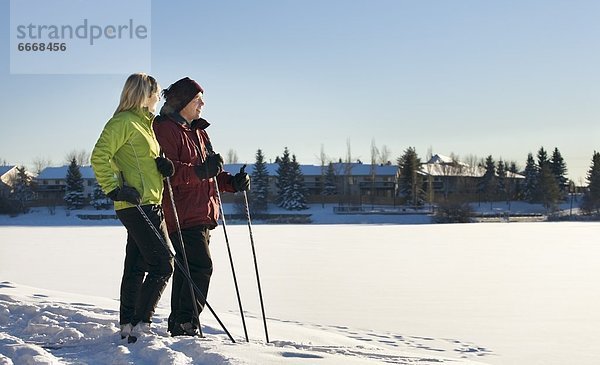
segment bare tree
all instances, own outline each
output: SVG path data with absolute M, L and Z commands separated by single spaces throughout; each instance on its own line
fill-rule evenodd
M 4 166 L 8 165 L 8 161 L 6 159 L 2 158 L 0 158 L 0 166 Z
M 346 163 L 352 163 L 351 145 L 350 139 L 348 137 L 346 143 L 347 144 L 347 148 Z
M 326 155 L 323 144 L 321 144 L 320 155 L 319 153 L 318 159 L 322 168 L 322 169 L 326 169 L 330 161 L 330 158 Z
M 433 168 L 430 162 L 433 156 L 433 150 L 431 146 L 427 150 L 426 156 L 427 184 L 427 188 L 426 195 L 431 210 L 433 206 L 434 197 L 433 180 L 434 179 L 433 174 Z
M 484 175 L 483 174 L 485 162 L 484 159 L 477 156 L 473 154 L 468 154 L 464 159 L 464 163 L 467 165 L 463 165 L 462 181 L 461 185 L 464 192 L 464 194 L 471 196 L 472 199 L 475 196 L 472 194 L 477 194 L 477 200 L 480 202 L 481 197 L 477 190 L 479 178 Z
M 325 145 L 321 144 L 321 148 L 319 158 L 321 169 L 321 174 L 319 186 L 320 194 L 323 198 L 324 195 L 325 187 L 325 177 L 326 175 L 329 162 L 329 159 L 325 153 L 324 146 Z M 324 197 L 322 200 L 322 207 L 324 207 Z
M 344 166 L 344 195 L 346 196 L 350 196 L 350 190 L 349 192 L 351 182 L 352 172 L 352 164 L 351 143 L 349 137 L 347 140 L 347 154 Z
M 32 160 L 32 163 L 34 168 L 34 172 L 39 175 L 44 169 L 52 164 L 51 160 L 43 157 L 38 156 Z
M 87 151 L 83 149 L 79 150 L 73 150 L 66 155 L 65 158 L 66 163 L 69 164 L 74 158 L 78 166 L 84 166 L 89 165 L 90 157 L 90 153 Z
M 478 173 L 480 168 L 484 163 L 483 159 L 481 159 L 475 155 L 471 154 L 470 154 L 465 157 L 464 162 L 468 165 L 467 167 L 467 171 L 468 175 L 473 176 L 477 176 L 477 172 Z
M 373 139 L 372 138 L 371 147 L 371 165 L 376 165 L 379 160 L 379 154 L 380 156 L 379 150 L 376 146 L 375 140 Z
M 229 164 L 237 164 L 238 162 L 238 158 L 236 150 L 230 149 L 227 151 L 226 163 Z
M 390 157 L 392 155 L 392 151 L 385 145 L 383 145 L 379 151 L 378 162 L 382 165 L 386 165 L 391 164 Z
M 376 168 L 379 155 L 379 151 L 377 147 L 376 146 L 375 140 L 373 138 L 371 145 L 371 166 L 370 170 L 371 178 L 371 192 L 370 194 L 372 208 L 374 204 L 375 194 L 375 190 Z

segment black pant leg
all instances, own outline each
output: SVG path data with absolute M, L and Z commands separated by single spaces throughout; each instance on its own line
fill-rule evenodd
M 178 265 L 176 265 L 174 271 L 172 279 L 171 296 L 171 312 L 169 316 L 168 325 L 168 331 L 172 330 L 176 322 L 179 323 L 177 319 L 179 315 L 180 307 L 180 294 L 182 289 L 182 285 L 188 285 L 187 279 L 185 277 L 182 273 Z M 179 262 L 183 264 L 179 240 L 179 233 L 175 233 L 170 236 L 174 247 L 177 253 L 177 258 Z
M 139 321 L 150 322 L 161 295 L 173 271 L 173 261 L 167 248 L 165 248 L 149 225 L 136 208 L 129 208 L 117 211 L 117 215 L 128 231 L 137 247 L 146 267 L 147 274 L 140 287 L 135 306 L 135 313 L 132 322 L 135 323 Z M 161 207 L 153 205 L 146 205 L 141 207 L 153 225 L 162 236 L 167 245 L 171 245 L 170 241 L 166 232 L 166 227 Z
M 146 269 L 143 259 L 135 242 L 132 236 L 128 233 L 127 239 L 125 260 L 120 292 L 120 324 L 132 323 L 135 312 L 135 308 L 140 288 L 144 278 Z
M 203 310 L 208 292 L 209 284 L 213 269 L 212 261 L 209 248 L 210 232 L 206 226 L 199 226 L 183 230 L 181 233 L 183 238 L 190 271 L 190 276 L 202 294 L 203 296 L 195 295 L 199 313 Z M 172 300 L 176 307 L 171 309 L 177 323 L 182 323 L 189 322 L 198 323 L 198 318 L 194 318 L 194 314 L 193 303 L 187 280 L 181 271 L 176 270 L 174 274 L 174 284 L 176 276 L 178 279 L 178 287 L 174 287 L 174 300 Z M 182 261 L 181 248 L 178 244 L 179 239 L 177 236 L 175 245 L 179 257 Z

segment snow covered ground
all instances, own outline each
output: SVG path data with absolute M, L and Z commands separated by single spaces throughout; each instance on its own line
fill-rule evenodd
M 53 364 L 57 363 L 96 364 L 435 364 L 600 364 L 600 326 L 600 246 L 596 244 L 600 223 L 500 223 L 440 225 L 389 225 L 257 225 L 253 227 L 265 300 L 271 344 L 265 344 L 247 229 L 243 224 L 228 227 L 251 343 L 244 340 L 222 229 L 213 230 L 212 247 L 216 268 L 208 299 L 238 343 L 232 345 L 209 312 L 201 314 L 207 339 L 170 338 L 165 335 L 170 293 L 166 290 L 154 319 L 155 336 L 140 339 L 136 344 L 124 344 L 117 334 L 118 290 L 122 266 L 125 231 L 116 221 L 80 221 L 59 211 L 54 217 L 41 210 L 36 213 L 15 218 L 0 217 L 0 364 Z

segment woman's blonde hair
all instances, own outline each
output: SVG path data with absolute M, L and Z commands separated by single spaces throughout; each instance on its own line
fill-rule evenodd
M 153 93 L 157 93 L 159 90 L 159 86 L 156 80 L 151 76 L 144 73 L 136 73 L 129 76 L 126 81 L 121 94 L 119 104 L 114 114 L 115 115 L 120 112 L 135 109 L 142 109 L 143 105 L 146 101 Z

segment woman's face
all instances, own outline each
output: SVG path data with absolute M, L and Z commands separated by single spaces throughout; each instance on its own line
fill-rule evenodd
M 151 94 L 144 105 L 151 113 L 155 114 L 156 112 L 156 107 L 158 102 L 160 98 L 160 89 L 157 89 L 156 91 Z

